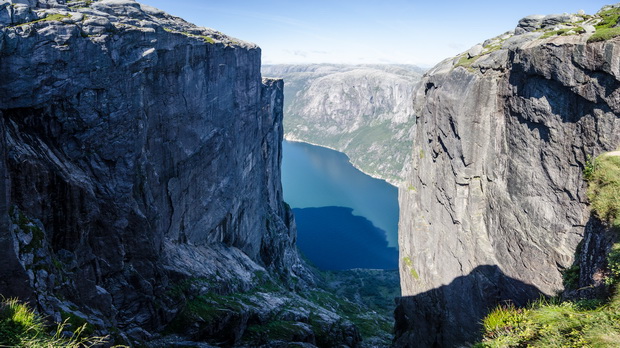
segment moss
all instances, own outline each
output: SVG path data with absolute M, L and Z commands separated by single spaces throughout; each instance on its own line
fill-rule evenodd
M 214 44 L 215 42 L 215 41 L 212 37 L 206 36 L 202 35 L 204 36 L 198 36 L 201 38 L 206 41 L 206 42 L 210 44 Z
M 28 217 L 21 211 L 15 207 L 11 207 L 12 214 L 11 215 L 11 219 L 14 224 L 16 224 L 21 231 L 32 236 L 32 240 L 26 245 L 21 246 L 21 252 L 26 253 L 30 253 L 42 247 L 45 236 L 44 232 L 42 231 L 40 227 L 36 225 L 34 221 Z
M 461 56 L 459 60 L 455 65 L 454 67 L 463 67 L 469 69 L 470 69 L 472 64 L 479 58 L 479 56 L 471 57 L 469 57 L 467 53 Z

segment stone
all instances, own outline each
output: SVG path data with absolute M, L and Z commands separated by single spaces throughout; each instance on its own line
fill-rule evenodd
M 70 9 L 63 0 L 23 5 L 24 13 L 37 13 L 43 16 L 68 16 L 65 21 L 45 20 L 13 27 L 3 21 L 0 30 L 0 212 L 0 294 L 33 301 L 44 314 L 53 317 L 62 310 L 76 312 L 102 330 L 117 330 L 128 341 L 156 339 L 158 334 L 196 294 L 177 296 L 173 290 L 196 279 L 206 279 L 196 291 L 215 291 L 220 296 L 257 289 L 260 279 L 271 279 L 286 289 L 312 289 L 316 278 L 297 254 L 295 219 L 283 200 L 280 173 L 283 132 L 283 81 L 261 78 L 259 49 L 256 45 L 232 38 L 211 29 L 201 28 L 148 6 L 125 0 L 103 0 Z M 293 299 L 276 291 L 265 305 L 231 312 L 221 333 L 238 344 L 251 318 L 273 318 L 284 301 L 309 305 L 293 293 Z M 357 344 L 361 338 L 353 325 L 331 311 L 315 306 L 315 310 L 327 313 L 323 324 L 337 332 L 336 342 Z M 25 248 L 13 225 L 20 225 L 21 215 L 8 215 L 14 209 L 41 228 L 38 236 L 29 243 L 35 250 Z M 294 319 L 307 324 L 310 311 Z M 214 334 L 208 337 L 216 342 L 221 338 Z
M 517 26 L 517 29 L 521 29 L 525 32 L 530 32 L 540 28 L 545 17 L 546 16 L 540 15 L 530 15 L 520 20 Z M 517 35 L 520 33 L 516 33 Z
M 550 23 L 566 18 L 534 16 L 521 20 L 519 27 L 527 31 L 508 39 L 492 56 L 479 58 L 469 69 L 453 67 L 454 59 L 441 63 L 424 76 L 415 93 L 414 110 L 417 119 L 412 152 L 425 156 L 413 156 L 405 187 L 414 186 L 416 191 L 399 189 L 400 213 L 399 227 L 400 269 L 403 298 L 398 299 L 395 347 L 454 347 L 472 344 L 480 339 L 481 320 L 495 305 L 509 301 L 517 305 L 524 305 L 540 296 L 553 296 L 563 290 L 562 271 L 574 264 L 576 247 L 583 241 L 586 248 L 580 257 L 583 271 L 581 285 L 589 287 L 596 272 L 600 272 L 611 237 L 591 220 L 582 172 L 588 157 L 619 148 L 620 142 L 620 109 L 619 42 L 615 40 L 588 44 L 585 35 L 564 36 L 550 44 L 538 39 L 541 33 L 528 32 L 546 20 Z
M 483 45 L 479 44 L 477 44 L 468 50 L 467 53 L 468 57 L 471 58 L 475 57 L 479 55 L 483 52 L 484 48 Z

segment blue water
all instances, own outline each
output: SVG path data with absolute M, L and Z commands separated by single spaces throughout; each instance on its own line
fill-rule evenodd
M 370 177 L 352 166 L 345 154 L 329 149 L 304 143 L 284 141 L 283 148 L 282 179 L 285 201 L 294 208 L 298 229 L 298 244 L 303 253 L 321 269 L 373 268 L 397 268 L 398 198 L 397 188 L 384 181 Z M 343 255 L 343 248 L 353 249 L 348 255 Z M 310 210 L 302 208 L 322 208 Z

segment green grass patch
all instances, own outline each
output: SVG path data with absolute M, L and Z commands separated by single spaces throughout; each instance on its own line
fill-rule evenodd
M 577 27 L 573 28 L 566 28 L 554 31 L 550 31 L 543 34 L 540 38 L 540 39 L 544 39 L 555 36 L 559 36 L 576 35 L 585 33 L 585 29 L 581 27 Z
M 620 27 L 616 27 L 620 18 L 620 8 L 612 8 L 612 9 L 598 13 L 597 15 L 601 17 L 601 21 L 595 26 L 596 30 L 594 34 L 588 39 L 588 42 L 595 42 L 608 40 L 615 37 L 620 36 Z
M 609 223 L 616 228 L 620 228 L 620 195 L 617 193 L 620 192 L 620 156 L 614 156 L 600 155 L 589 164 L 587 162 L 584 171 L 584 176 L 588 182 L 587 196 L 590 202 L 592 211 L 598 218 Z
M 597 29 L 595 33 L 591 35 L 588 39 L 588 42 L 595 42 L 604 41 L 620 36 L 620 27 L 616 27 L 618 28 L 611 28 Z
M 467 69 L 471 68 L 471 65 L 480 57 L 478 56 L 472 57 L 470 58 L 467 53 L 462 55 L 457 63 L 456 63 L 454 67 L 463 67 Z
M 5 299 L 0 302 L 0 346 L 17 347 L 44 348 L 58 348 L 62 347 L 75 348 L 80 348 L 100 346 L 106 343 L 106 339 L 101 337 L 90 337 L 86 325 L 70 328 L 66 320 L 62 323 L 57 324 L 55 328 L 50 328 L 46 326 L 43 318 L 26 305 L 21 303 L 16 299 Z M 73 331 L 72 336 L 67 338 L 62 333 L 68 331 Z
M 574 302 L 564 302 L 541 300 L 525 308 L 517 308 L 511 305 L 498 307 L 488 314 L 483 321 L 484 333 L 484 340 L 473 347 L 615 347 L 612 343 L 617 344 L 616 338 L 620 337 L 620 313 L 610 303 L 617 301 L 618 295 L 608 304 L 595 300 L 589 300 Z

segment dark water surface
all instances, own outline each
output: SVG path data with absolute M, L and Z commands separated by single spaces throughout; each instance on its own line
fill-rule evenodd
M 370 177 L 353 167 L 348 160 L 347 156 L 339 152 L 310 144 L 284 141 L 283 148 L 282 177 L 285 201 L 294 208 L 298 229 L 298 244 L 303 253 L 320 268 L 334 270 L 357 268 L 395 269 L 398 265 L 397 240 L 398 218 L 399 213 L 397 188 L 384 181 Z

